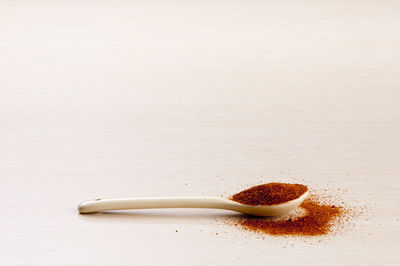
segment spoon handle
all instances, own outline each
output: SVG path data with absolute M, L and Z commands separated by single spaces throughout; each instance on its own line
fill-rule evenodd
M 203 208 L 226 209 L 231 209 L 232 205 L 229 200 L 216 197 L 171 197 L 167 198 L 130 198 L 108 199 L 100 199 L 85 201 L 79 204 L 78 209 L 80 213 L 92 213 L 113 210 L 136 209 L 166 208 Z

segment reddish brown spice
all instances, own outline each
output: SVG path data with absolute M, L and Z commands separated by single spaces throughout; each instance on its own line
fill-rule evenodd
M 283 203 L 288 201 L 293 200 L 298 198 L 305 193 L 309 189 L 305 186 L 300 184 L 273 183 L 272 183 L 255 186 L 243 191 L 233 195 L 231 198 L 232 200 L 243 204 L 250 205 L 270 205 Z
M 236 224 L 241 226 L 246 229 L 262 233 L 266 233 L 272 235 L 286 235 L 309 236 L 315 236 L 328 234 L 331 230 L 334 221 L 344 213 L 344 208 L 333 205 L 319 202 L 315 197 L 310 199 L 306 199 L 300 206 L 306 213 L 300 217 L 277 220 L 273 218 L 247 217 L 239 220 Z

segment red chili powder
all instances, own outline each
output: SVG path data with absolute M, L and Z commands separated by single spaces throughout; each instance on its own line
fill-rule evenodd
M 277 217 L 260 217 L 246 216 L 237 220 L 233 223 L 240 226 L 245 229 L 271 235 L 315 236 L 325 235 L 331 232 L 335 223 L 340 223 L 342 218 L 347 211 L 342 207 L 330 204 L 322 197 L 312 195 L 302 203 L 297 211 L 303 211 L 303 216 Z M 299 184 L 271 183 L 253 187 L 236 194 L 231 197 L 231 199 L 240 203 L 251 205 L 269 205 L 281 203 L 298 198 L 308 190 L 306 186 Z
M 309 189 L 305 186 L 300 184 L 273 183 L 272 183 L 255 186 L 243 191 L 233 195 L 231 198 L 231 200 L 244 204 L 249 205 L 270 205 L 283 203 L 288 201 L 293 200 L 298 198 L 305 193 Z
M 307 199 L 299 206 L 307 212 L 304 216 L 296 218 L 290 218 L 282 220 L 275 220 L 272 218 L 248 217 L 238 221 L 237 224 L 243 227 L 243 228 L 272 235 L 287 235 L 310 236 L 324 235 L 329 233 L 331 230 L 332 222 L 343 213 L 342 207 L 331 205 L 325 205 L 311 199 Z

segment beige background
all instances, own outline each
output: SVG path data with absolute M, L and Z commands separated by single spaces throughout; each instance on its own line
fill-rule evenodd
M 191 265 L 332 264 L 399 264 L 400 224 L 399 220 L 400 130 L 400 1 L 182 1 L 24 1 L 2 1 L 0 10 L 0 265 Z M 327 239 L 301 239 L 261 238 L 223 224 L 235 213 L 221 211 L 193 210 L 138 211 L 120 214 L 78 215 L 75 207 L 80 201 L 100 197 L 145 196 L 228 195 L 248 186 L 272 180 L 304 182 L 314 189 L 343 189 L 339 196 L 349 204 L 369 207 L 369 213 L 353 221 L 354 229 Z

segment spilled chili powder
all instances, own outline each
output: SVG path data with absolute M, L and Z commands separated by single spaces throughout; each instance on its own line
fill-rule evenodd
M 305 193 L 309 189 L 305 186 L 300 184 L 273 183 L 272 183 L 255 186 L 243 191 L 233 195 L 231 198 L 231 200 L 244 204 L 249 205 L 269 205 L 278 204 L 293 200 L 298 198 Z
M 342 214 L 342 208 L 334 205 L 325 205 L 312 200 L 313 199 L 307 199 L 299 206 L 306 211 L 304 216 L 293 218 L 291 217 L 287 219 L 280 220 L 276 220 L 272 218 L 248 217 L 242 220 L 238 221 L 238 224 L 244 228 L 254 231 L 265 233 L 272 235 L 287 235 L 310 236 L 315 236 L 328 234 L 331 230 L 332 222 Z
M 314 236 L 325 235 L 331 232 L 335 222 L 339 222 L 346 210 L 342 207 L 330 204 L 320 197 L 316 195 L 312 195 L 301 204 L 297 211 L 302 213 L 302 215 L 296 216 L 290 215 L 283 217 L 264 217 L 246 216 L 235 221 L 234 224 L 240 226 L 244 229 L 271 235 Z M 296 184 L 272 183 L 261 185 L 250 188 L 232 196 L 232 199 L 238 202 L 251 205 L 268 205 L 280 203 L 297 198 L 307 191 L 307 187 L 302 185 Z

